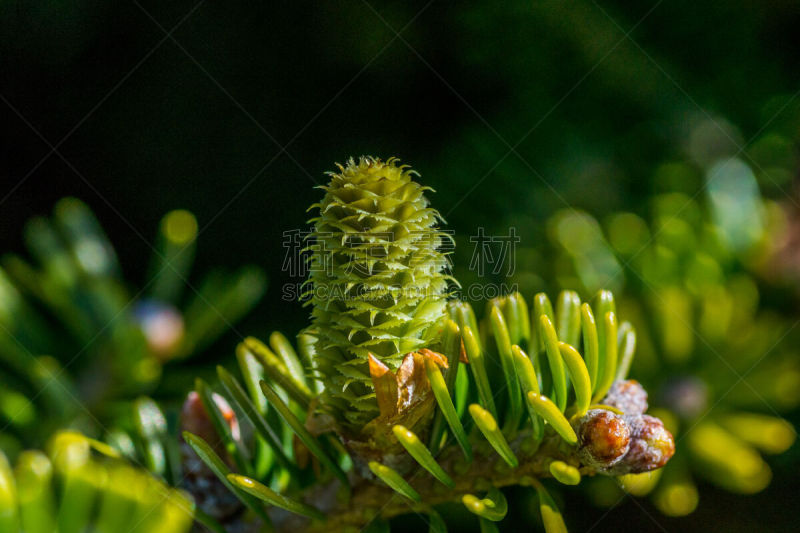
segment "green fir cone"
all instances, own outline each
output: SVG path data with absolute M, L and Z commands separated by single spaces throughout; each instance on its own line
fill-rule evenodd
M 417 173 L 393 157 L 385 162 L 377 158 L 361 157 L 357 162 L 352 159 L 337 173 L 332 172 L 322 201 L 312 206 L 320 214 L 310 220 L 314 225 L 311 243 L 310 275 L 307 282 L 305 296 L 313 307 L 310 333 L 316 337 L 317 369 L 325 385 L 327 405 L 345 416 L 338 419 L 349 429 L 357 430 L 379 414 L 368 365 L 370 354 L 394 371 L 406 354 L 428 346 L 439 330 L 444 316 L 449 277 L 444 272 L 449 265 L 447 254 L 441 248 L 452 240 L 436 226 L 442 219 L 423 194 L 429 189 L 412 180 Z

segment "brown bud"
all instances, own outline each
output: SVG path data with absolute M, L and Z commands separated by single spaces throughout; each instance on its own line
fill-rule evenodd
M 224 485 L 186 442 L 182 441 L 180 445 L 181 461 L 184 473 L 183 486 L 193 496 L 198 507 L 206 513 L 219 520 L 224 520 L 238 513 L 242 508 L 242 504 Z M 180 417 L 181 432 L 187 431 L 200 437 L 207 442 L 222 459 L 231 465 L 232 461 L 213 425 L 198 394 L 192 390 L 183 404 Z M 238 422 L 233 411 L 227 401 L 221 396 L 214 394 L 213 399 L 231 429 L 232 436 L 238 439 L 240 434 Z
M 659 419 L 648 415 L 627 415 L 623 418 L 630 429 L 631 435 L 630 449 L 620 462 L 615 465 L 611 473 L 615 474 L 638 473 L 651 471 L 665 466 L 676 450 L 673 435 L 667 430 Z
M 591 409 L 578 421 L 576 432 L 578 437 L 579 453 L 583 462 L 587 465 L 599 469 L 606 469 L 617 463 L 628 452 L 631 438 L 630 431 L 622 417 L 610 411 L 602 409 Z
M 180 420 L 181 432 L 186 431 L 195 434 L 210 444 L 221 457 L 225 458 L 227 454 L 222 443 L 221 437 L 217 434 L 213 424 L 198 393 L 192 390 L 188 395 L 181 409 Z M 232 437 L 236 440 L 240 440 L 240 428 L 235 413 L 225 398 L 213 392 L 212 398 L 230 429 Z
M 600 403 L 619 409 L 628 415 L 642 414 L 648 410 L 648 394 L 637 380 L 617 380 L 611 386 L 605 397 Z

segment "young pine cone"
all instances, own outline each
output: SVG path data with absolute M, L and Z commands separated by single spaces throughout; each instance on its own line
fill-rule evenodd
M 414 181 L 415 172 L 395 159 L 383 160 L 363 156 L 357 161 L 351 160 L 336 173 L 331 173 L 322 201 L 312 206 L 318 215 L 313 218 L 308 295 L 313 306 L 311 332 L 317 339 L 316 365 L 325 383 L 325 403 L 338 410 L 337 421 L 356 432 L 380 414 L 374 398 L 370 396 L 373 387 L 367 360 L 372 356 L 393 371 L 399 368 L 407 354 L 429 346 L 429 338 L 445 314 L 448 286 L 447 268 L 449 260 L 444 249 L 450 242 L 449 237 L 438 228 L 442 216 L 431 207 L 425 193 L 429 188 Z

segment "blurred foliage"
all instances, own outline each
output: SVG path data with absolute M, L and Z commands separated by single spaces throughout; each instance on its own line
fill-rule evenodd
M 57 203 L 52 218 L 33 218 L 26 227 L 25 240 L 35 265 L 16 255 L 5 255 L 0 270 L 0 417 L 3 421 L 2 437 L 4 449 L 15 450 L 21 445 L 41 445 L 57 427 L 78 427 L 97 437 L 129 415 L 129 402 L 138 394 L 155 391 L 162 379 L 168 382 L 175 362 L 200 353 L 259 301 L 265 287 L 264 273 L 256 267 L 246 267 L 234 273 L 215 272 L 206 276 L 196 288 L 187 280 L 193 259 L 198 222 L 188 211 L 172 211 L 162 219 L 152 256 L 151 274 L 139 290 L 131 287 L 124 279 L 116 254 L 91 211 L 80 201 L 68 198 Z
M 124 530 L 143 533 L 181 533 L 190 531 L 195 506 L 188 495 L 165 485 L 148 474 L 122 462 L 112 448 L 72 431 L 61 431 L 53 435 L 46 452 L 28 450 L 19 455 L 13 470 L 5 454 L 0 451 L 0 529 L 5 532 L 41 533 L 94 531 L 106 533 L 114 533 Z

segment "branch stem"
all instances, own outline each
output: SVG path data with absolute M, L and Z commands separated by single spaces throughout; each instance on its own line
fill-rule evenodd
M 435 505 L 447 502 L 458 502 L 466 494 L 484 493 L 493 487 L 499 488 L 512 485 L 535 485 L 537 479 L 551 477 L 549 466 L 552 461 L 558 460 L 579 468 L 582 474 L 594 474 L 589 468 L 581 466 L 574 447 L 567 445 L 553 430 L 547 431 L 542 442 L 536 447 L 530 430 L 521 431 L 509 444 L 520 460 L 518 468 L 510 468 L 484 439 L 474 438 L 475 459 L 467 464 L 459 447 L 453 443 L 443 448 L 437 459 L 439 463 L 456 484 L 452 490 L 439 482 L 420 466 L 405 474 L 405 478 L 421 496 L 421 503 L 416 503 L 406 499 L 379 481 L 362 478 L 354 479 L 352 494 L 348 500 L 338 497 L 339 481 L 334 481 L 322 486 L 312 487 L 302 499 L 328 516 L 326 522 L 315 522 L 274 508 L 270 513 L 278 533 L 285 533 L 327 533 L 331 531 L 361 530 L 377 516 L 386 519 L 402 514 L 411 513 L 425 514 Z

